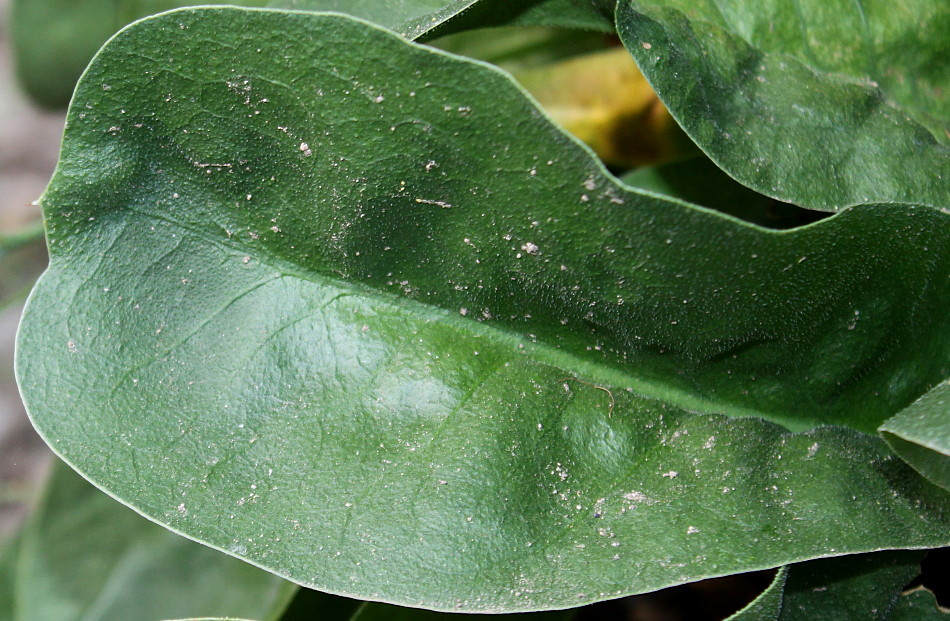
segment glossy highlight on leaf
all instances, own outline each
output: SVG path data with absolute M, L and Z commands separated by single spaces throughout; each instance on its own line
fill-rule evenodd
M 950 88 L 950 74 L 945 70 L 947 50 L 945 33 L 950 19 L 942 0 L 865 0 L 844 5 L 817 0 L 793 2 L 693 2 L 689 0 L 619 0 L 616 17 L 618 34 L 669 110 L 692 139 L 730 175 L 767 196 L 813 209 L 831 211 L 857 204 L 891 201 L 950 207 L 950 111 L 946 94 Z
M 42 199 L 52 263 L 30 298 L 18 339 L 17 378 L 34 424 L 60 456 L 108 492 L 161 524 L 306 586 L 354 597 L 449 611 L 505 612 L 562 608 L 711 577 L 873 549 L 948 545 L 950 497 L 891 454 L 874 429 L 947 375 L 950 324 L 931 309 L 949 306 L 950 216 L 925 206 L 883 204 L 851 209 L 812 226 L 785 232 L 768 231 L 677 201 L 631 190 L 606 173 L 592 153 L 554 125 L 508 76 L 491 67 L 419 46 L 361 20 L 315 13 L 209 8 L 168 13 L 132 25 L 101 51 L 76 90 L 57 174 Z

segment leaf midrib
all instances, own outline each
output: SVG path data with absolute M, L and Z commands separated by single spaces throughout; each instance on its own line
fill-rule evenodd
M 236 237 L 216 239 L 201 231 L 157 214 L 126 206 L 124 212 L 159 221 L 176 229 L 183 235 L 189 235 L 202 242 L 239 255 L 249 255 L 260 264 L 275 271 L 275 275 L 266 280 L 270 282 L 289 277 L 323 288 L 330 287 L 355 297 L 377 299 L 414 317 L 438 316 L 439 322 L 451 325 L 453 329 L 483 338 L 510 350 L 512 358 L 526 355 L 536 364 L 552 367 L 579 379 L 631 392 L 645 399 L 673 405 L 693 414 L 720 414 L 735 418 L 758 417 L 779 424 L 793 432 L 810 427 L 785 417 L 732 403 L 713 400 L 674 387 L 670 383 L 646 380 L 612 366 L 591 361 L 552 345 L 536 341 L 527 335 L 497 324 L 464 318 L 455 311 L 436 304 L 410 299 L 357 280 L 347 280 L 344 272 L 334 274 L 308 270 L 299 264 L 272 253 L 261 253 L 262 248 L 249 248 Z M 55 245 L 49 269 L 69 269 L 70 262 L 67 256 L 60 257 Z M 162 358 L 158 354 L 141 363 L 136 369 L 147 366 Z M 172 347 L 177 347 L 185 343 L 199 331 L 200 327 Z

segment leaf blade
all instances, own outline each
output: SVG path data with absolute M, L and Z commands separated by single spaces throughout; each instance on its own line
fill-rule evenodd
M 675 0 L 648 3 L 628 0 L 618 3 L 617 24 L 622 40 L 675 118 L 706 153 L 734 178 L 766 195 L 813 209 L 834 211 L 855 204 L 892 200 L 946 207 L 945 179 L 950 171 L 946 106 L 938 103 L 947 76 L 912 69 L 933 65 L 941 55 L 941 37 L 908 45 L 906 36 L 917 28 L 917 19 L 942 23 L 947 17 L 939 2 L 862 3 L 852 10 L 823 15 L 828 5 L 817 2 L 777 3 L 764 10 L 745 3 L 734 3 L 720 13 L 715 4 L 686 3 Z M 864 28 L 875 30 L 875 42 L 863 53 L 858 35 Z M 929 92 L 928 104 L 915 104 L 908 92 L 919 78 L 918 93 Z M 939 121 L 916 111 L 924 108 L 941 117 Z M 865 20 L 863 27 L 852 25 L 851 20 Z M 684 80 L 681 76 L 699 76 L 698 80 Z
M 950 415 L 950 379 L 935 387 L 907 408 L 886 421 L 879 430 L 892 449 L 919 472 L 944 489 L 950 490 Z
M 566 607 L 687 581 L 875 547 L 942 545 L 948 530 L 948 497 L 912 472 L 867 431 L 919 393 L 946 362 L 946 323 L 921 311 L 949 295 L 938 283 L 947 261 L 946 216 L 935 210 L 893 206 L 851 210 L 810 228 L 779 234 L 629 190 L 608 177 L 591 153 L 550 124 L 509 78 L 490 68 L 416 46 L 362 22 L 337 16 L 206 8 L 154 17 L 122 33 L 101 53 L 79 88 L 57 178 L 43 199 L 54 259 L 31 298 L 20 332 L 18 374 L 29 412 L 44 437 L 79 470 L 160 523 L 296 581 L 329 592 L 444 610 L 511 611 Z M 260 55 L 234 55 L 229 32 L 267 32 Z M 284 57 L 288 44 L 328 39 L 365 43 L 321 48 L 323 56 Z M 739 305 L 720 285 L 733 279 L 773 310 L 765 320 L 755 304 Z M 726 419 L 720 412 L 768 417 L 806 430 L 820 421 L 848 425 L 793 434 L 760 419 Z M 153 46 L 182 59 L 171 74 L 143 60 L 139 51 Z M 870 398 L 864 392 L 884 377 L 891 392 Z M 864 313 L 861 331 L 848 328 L 858 301 Z M 707 558 L 723 539 L 734 543 L 729 555 Z M 735 341 L 772 330 L 774 343 Z M 846 521 L 888 528 L 839 529 Z M 618 251 L 634 274 L 609 260 Z M 893 376 L 910 361 L 918 374 Z M 498 125 L 488 139 L 471 129 Z M 800 306 L 782 307 L 790 289 Z

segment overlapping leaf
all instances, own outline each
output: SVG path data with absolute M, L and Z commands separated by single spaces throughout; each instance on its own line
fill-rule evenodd
M 112 40 L 87 72 L 74 100 L 58 172 L 42 200 L 53 259 L 27 307 L 19 338 L 18 377 L 33 421 L 54 449 L 101 487 L 163 524 L 306 585 L 356 597 L 448 610 L 507 611 L 557 608 L 810 558 L 884 548 L 946 546 L 950 523 L 950 496 L 913 472 L 870 432 L 948 374 L 948 321 L 932 309 L 948 307 L 949 215 L 926 207 L 884 204 L 853 210 L 791 233 L 770 232 L 675 201 L 633 192 L 605 173 L 592 154 L 552 125 L 508 77 L 489 67 L 418 47 L 365 23 L 338 16 L 232 9 L 178 11 L 141 22 Z
M 941 0 L 865 0 L 844 6 L 819 0 L 795 2 L 694 2 L 687 0 L 620 0 L 617 9 L 617 30 L 670 112 L 699 146 L 736 179 L 768 196 L 814 209 L 828 210 L 877 201 L 895 201 L 947 206 L 950 174 L 950 98 L 950 74 L 945 70 L 950 14 Z
M 0 596 L 0 617 L 8 621 L 50 621 L 135 619 L 157 621 L 174 617 L 214 614 L 242 616 L 258 619 L 277 619 L 296 587 L 270 574 L 181 537 L 147 521 L 100 492 L 61 463 L 56 464 L 43 499 L 17 541 L 16 553 L 0 560 L 3 577 L 0 594 L 10 596 L 7 604 Z
M 788 567 L 783 567 L 777 571 L 770 585 L 756 598 L 741 610 L 729 617 L 726 621 L 775 621 L 782 609 L 784 590 L 788 574 Z
M 901 551 L 875 553 L 828 559 L 821 559 L 793 565 L 782 569 L 768 589 L 747 607 L 732 617 L 728 621 L 836 621 L 842 619 L 855 619 L 884 621 L 937 620 L 948 618 L 938 607 L 931 592 L 920 590 L 905 594 L 903 589 L 919 572 L 922 552 Z
M 836 621 L 840 619 L 896 620 L 910 618 L 924 620 L 947 618 L 937 607 L 931 593 L 902 595 L 905 586 L 920 572 L 920 562 L 924 553 L 915 551 L 884 552 L 831 559 L 822 559 L 792 566 L 785 587 L 781 613 L 774 618 L 781 621 L 813 620 L 818 621 Z M 907 617 L 912 611 L 916 616 Z
M 892 449 L 922 474 L 941 487 L 950 491 L 950 381 L 944 381 L 907 408 L 887 421 L 881 426 L 880 431 Z

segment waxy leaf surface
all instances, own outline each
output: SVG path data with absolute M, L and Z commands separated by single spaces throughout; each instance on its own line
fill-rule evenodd
M 689 0 L 619 0 L 615 21 L 622 40 L 674 117 L 699 146 L 727 172 L 741 182 L 774 198 L 813 209 L 828 210 L 877 201 L 897 201 L 947 207 L 950 200 L 950 72 L 946 71 L 950 14 L 944 0 L 866 0 L 845 4 L 821 0 L 701 2 Z
M 163 529 L 131 511 L 86 482 L 64 464 L 56 462 L 43 497 L 18 538 L 14 555 L 0 562 L 9 597 L 9 607 L 0 593 L 0 617 L 7 621 L 109 621 L 120 619 L 155 621 L 177 617 L 213 614 L 230 615 L 270 621 L 276 620 L 297 587 L 270 574 Z
M 101 51 L 76 90 L 57 174 L 42 198 L 52 262 L 28 302 L 18 340 L 18 380 L 33 422 L 55 450 L 99 486 L 158 522 L 307 586 L 354 597 L 452 611 L 496 612 L 558 608 L 821 556 L 884 548 L 945 546 L 950 538 L 950 495 L 918 475 L 873 434 L 877 426 L 948 375 L 948 319 L 932 310 L 949 306 L 950 216 L 932 208 L 885 204 L 852 210 L 791 233 L 768 231 L 682 203 L 632 191 L 607 174 L 591 152 L 554 126 L 506 73 L 418 45 L 364 22 L 336 15 L 223 8 L 169 12 L 125 29 Z

